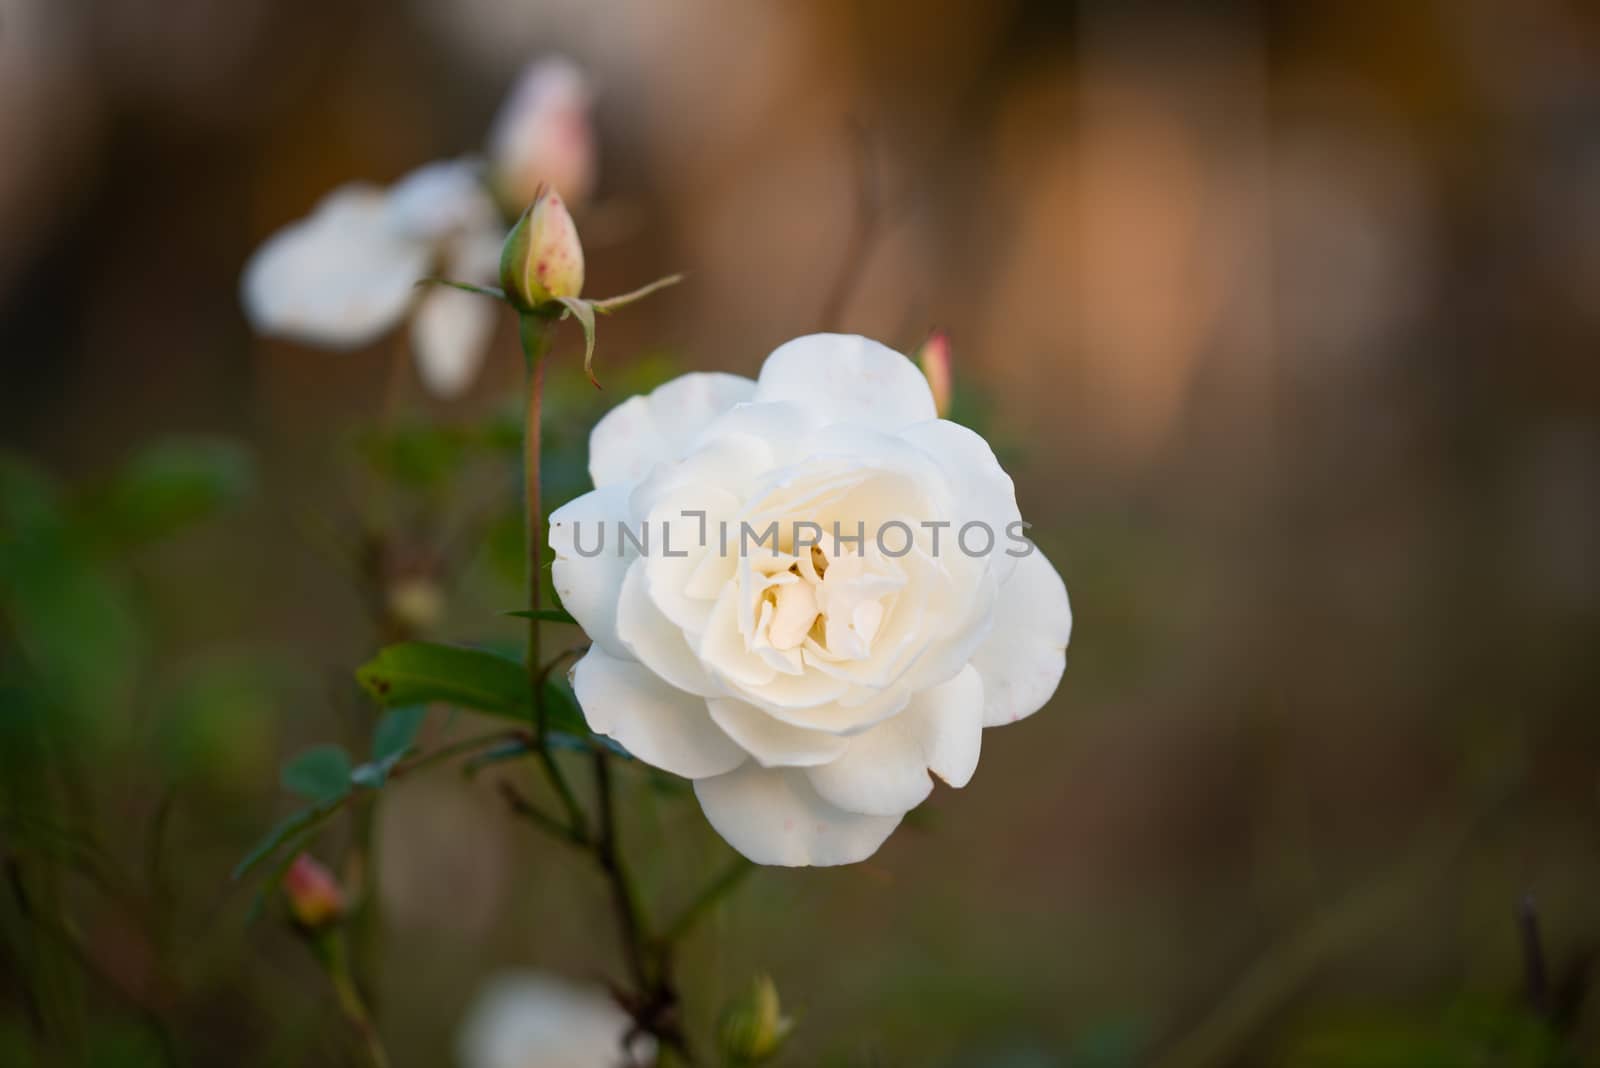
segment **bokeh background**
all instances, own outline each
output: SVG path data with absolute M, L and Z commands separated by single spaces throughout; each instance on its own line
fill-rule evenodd
M 871 862 L 841 870 L 759 871 L 689 945 L 683 963 L 690 1029 L 707 1036 L 721 1000 L 765 969 L 801 1022 L 783 1063 L 798 1065 L 1534 1065 L 1600 1063 L 1600 1006 L 1585 997 L 1600 946 L 1600 559 L 1600 11 L 1577 0 L 1318 0 L 1296 4 L 1011 0 L 863 3 L 784 0 L 352 0 L 0 0 L 0 852 L 0 1063 L 235 1065 L 347 1063 L 350 1041 L 315 966 L 272 902 L 258 919 L 232 864 L 291 803 L 277 786 L 279 762 L 316 741 L 362 745 L 373 720 L 349 676 L 387 636 L 397 585 L 427 634 L 516 648 L 515 452 L 497 451 L 521 373 L 511 323 L 502 324 L 488 371 L 462 400 L 430 400 L 394 340 L 342 354 L 253 337 L 238 307 L 238 273 L 253 247 L 345 180 L 389 181 L 427 160 L 477 150 L 502 95 L 531 57 L 570 54 L 594 79 L 602 177 L 583 229 L 592 294 L 614 293 L 681 269 L 688 283 L 600 324 L 600 394 L 580 381 L 575 331 L 552 381 L 553 492 L 580 491 L 585 429 L 612 402 L 686 368 L 752 372 L 778 342 L 828 325 L 913 350 L 934 325 L 951 336 L 963 418 L 989 435 L 1016 476 L 1022 510 L 1069 585 L 1078 623 L 1061 692 L 1031 721 L 988 735 L 978 777 L 960 794 L 943 789 Z M 529 965 L 595 981 L 620 969 L 599 879 L 508 817 L 490 781 L 445 772 L 396 784 L 374 811 L 382 903 L 372 972 L 381 1025 L 400 1066 L 450 1064 L 458 1022 L 485 975 Z M 681 789 L 631 774 L 628 837 L 653 901 L 677 901 L 727 854 Z M 336 863 L 353 830 L 338 823 L 315 846 Z M 439 712 L 425 739 L 462 729 Z

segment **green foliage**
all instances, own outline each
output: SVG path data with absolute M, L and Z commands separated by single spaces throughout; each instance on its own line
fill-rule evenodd
M 424 642 L 409 642 L 387 647 L 356 673 L 361 686 L 382 706 L 400 709 L 437 702 L 531 725 L 533 717 L 526 671 L 516 661 L 482 650 Z M 548 728 L 586 741 L 590 733 L 569 682 L 556 672 L 544 679 L 543 692 Z M 409 714 L 420 714 L 413 707 Z
M 289 843 L 300 844 L 325 820 L 337 810 L 343 795 L 339 798 L 298 810 L 283 819 L 266 833 L 235 867 L 231 875 L 235 881 L 242 878 Z M 289 859 L 299 849 L 289 850 Z M 269 887 L 277 879 L 268 880 Z
M 239 445 L 218 439 L 174 436 L 141 448 L 102 488 L 86 493 L 69 492 L 24 457 L 0 453 L 0 614 L 15 640 L 20 671 L 62 728 L 74 731 L 81 739 L 104 743 L 107 733 L 96 726 L 128 700 L 149 645 L 125 568 L 125 551 L 171 535 L 242 500 L 253 488 L 250 458 Z
M 1283 1044 L 1277 1062 L 1292 1068 L 1456 1068 L 1468 1065 L 1493 1065 L 1497 1068 L 1575 1068 L 1580 1063 L 1545 1019 L 1519 1007 L 1466 999 L 1439 1014 L 1406 1015 L 1391 1013 L 1334 1016 L 1298 1028 Z
M 285 790 L 316 803 L 325 803 L 338 800 L 351 790 L 352 761 L 343 748 L 332 744 L 321 744 L 301 753 L 283 766 L 280 776 L 280 783 Z
M 438 702 L 478 711 L 489 715 L 526 722 L 531 719 L 528 680 L 521 664 L 480 650 L 425 642 L 408 642 L 386 647 L 375 658 L 356 672 L 359 684 L 381 705 L 389 708 Z
M 372 749 L 372 761 L 379 763 L 393 763 L 404 757 L 414 743 L 426 715 L 426 707 L 418 705 L 393 709 L 380 719 L 374 731 Z
M 536 612 L 524 610 L 506 612 L 506 616 L 525 619 L 536 619 L 541 621 L 576 625 L 577 621 L 567 612 L 560 608 L 551 608 L 549 609 L 542 609 Z
M 352 780 L 356 785 L 372 789 L 381 788 L 396 765 L 410 752 L 426 715 L 426 706 L 416 705 L 392 709 L 380 719 L 374 730 L 371 761 L 352 770 Z
M 145 644 L 125 578 L 98 553 L 89 531 L 74 519 L 69 498 L 49 476 L 20 457 L 0 454 L 0 615 L 14 639 L 19 663 L 13 666 L 38 698 L 29 707 L 54 709 L 64 718 L 49 725 L 85 733 L 104 715 L 119 706 L 126 697 Z
M 253 465 L 247 452 L 235 442 L 205 437 L 172 437 L 158 440 L 138 450 L 102 491 L 87 500 L 85 517 L 103 535 L 112 537 L 120 546 L 143 544 L 158 540 L 237 505 L 251 493 L 255 481 Z
M 358 448 L 362 456 L 374 470 L 399 484 L 415 489 L 432 489 L 448 483 L 474 454 L 481 440 L 474 428 L 422 423 L 410 423 L 367 432 L 358 440 Z
M 543 697 L 548 726 L 553 730 L 567 733 L 582 738 L 589 738 L 589 733 L 586 720 L 570 683 L 565 677 L 552 673 L 543 683 Z M 609 740 L 593 736 L 609 744 Z M 615 747 L 620 754 L 621 747 Z
M 270 773 L 279 712 L 291 693 L 303 692 L 308 681 L 287 659 L 248 649 L 227 651 L 199 657 L 172 672 L 170 683 L 160 698 L 155 736 L 163 769 L 174 780 L 199 782 L 224 790 L 250 789 Z

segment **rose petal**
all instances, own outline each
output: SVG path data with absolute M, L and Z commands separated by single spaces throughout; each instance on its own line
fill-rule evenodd
M 832 422 L 862 425 L 889 432 L 937 418 L 933 398 L 923 373 L 906 357 L 876 342 L 856 335 L 816 334 L 790 341 L 769 355 L 761 370 L 753 400 L 759 402 L 792 401 L 815 410 Z
M 557 509 L 550 517 L 548 543 L 557 555 L 552 567 L 552 583 L 563 605 L 595 643 L 615 657 L 632 658 L 617 634 L 617 613 L 622 586 L 629 567 L 639 555 L 631 543 L 619 536 L 619 525 L 629 521 L 626 487 L 616 486 L 592 491 Z
M 411 302 L 416 281 L 424 275 L 431 254 L 428 246 L 398 233 L 389 222 L 385 192 L 370 185 L 354 184 L 339 188 L 321 200 L 311 215 L 280 230 L 256 250 L 242 273 L 241 296 L 244 309 L 253 326 L 263 333 L 332 348 L 353 348 L 375 339 L 399 322 Z
M 834 762 L 808 769 L 807 777 L 822 798 L 848 811 L 880 815 L 902 814 L 921 803 L 932 789 L 930 770 L 953 786 L 964 787 L 977 767 L 984 716 L 983 685 L 977 671 L 969 665 L 950 682 L 916 694 L 901 713 L 850 739 L 847 751 Z
M 900 823 L 900 816 L 872 816 L 846 812 L 825 802 L 810 785 L 804 773 L 793 769 L 768 769 L 749 763 L 732 772 L 695 781 L 695 792 L 709 822 L 726 841 L 747 858 L 759 864 L 790 866 L 831 866 L 858 862 L 872 855 Z
M 747 761 L 746 754 L 712 721 L 705 700 L 674 688 L 640 663 L 613 658 L 598 648 L 592 648 L 573 669 L 573 686 L 590 728 L 613 738 L 637 758 L 668 772 L 690 778 L 719 775 Z
M 640 558 L 629 567 L 620 592 L 616 620 L 617 635 L 623 645 L 636 659 L 676 688 L 701 696 L 719 696 L 726 692 L 709 678 L 695 653 L 690 647 L 681 628 L 666 617 L 650 596 L 648 585 L 648 559 Z
M 729 736 L 764 767 L 809 766 L 826 763 L 839 757 L 845 752 L 849 742 L 836 735 L 799 728 L 782 722 L 748 703 L 732 699 L 718 699 L 708 702 L 712 718 Z
M 422 382 L 434 395 L 445 398 L 457 397 L 470 386 L 482 365 L 494 327 L 498 306 L 494 301 L 463 291 L 435 285 L 420 301 L 411 321 L 412 346 Z
M 386 209 L 389 226 L 395 232 L 427 242 L 468 234 L 498 225 L 498 210 L 478 174 L 478 163 L 466 160 L 445 160 L 428 163 L 403 176 L 390 187 Z
M 788 402 L 761 403 L 745 402 L 733 406 L 702 429 L 691 446 L 691 450 L 711 445 L 725 438 L 746 439 L 757 438 L 765 442 L 773 467 L 785 466 L 803 458 L 815 432 L 830 421 L 822 415 L 806 406 Z
M 707 423 L 736 404 L 748 400 L 755 389 L 755 383 L 743 377 L 719 373 L 691 373 L 668 382 L 646 396 L 635 396 L 607 413 L 591 432 L 589 470 L 596 486 L 638 482 L 659 462 L 676 459 L 682 454 Z
M 983 678 L 986 727 L 1005 724 L 1024 718 L 1041 708 L 1055 692 L 1065 667 L 1065 651 L 1073 627 L 1069 598 L 1062 579 L 1041 551 L 1036 548 L 1018 560 L 1015 571 L 1000 589 L 994 612 L 994 627 L 970 660 Z
M 933 457 L 942 469 L 954 503 L 949 539 L 952 549 L 966 555 L 986 556 L 1002 581 L 1010 575 L 1016 558 L 1006 555 L 1005 549 L 1016 547 L 1007 535 L 1020 520 L 1013 481 L 1003 470 L 988 443 L 976 432 L 946 420 L 936 420 L 904 428 L 898 436 Z M 962 536 L 962 528 L 971 523 L 981 524 Z

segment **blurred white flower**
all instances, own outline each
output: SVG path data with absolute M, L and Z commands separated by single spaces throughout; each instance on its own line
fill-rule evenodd
M 558 57 L 532 64 L 504 103 L 492 129 L 489 161 L 466 158 L 425 164 L 386 189 L 369 183 L 348 183 L 325 196 L 310 215 L 279 230 L 254 253 L 242 274 L 242 303 L 253 326 L 262 333 L 327 348 L 348 349 L 369 344 L 409 318 L 411 343 L 423 383 L 435 394 L 449 398 L 471 385 L 484 359 L 498 310 L 493 302 L 443 285 L 417 291 L 416 282 L 431 275 L 486 286 L 497 281 L 506 226 L 495 196 L 497 190 L 512 216 L 522 213 L 541 183 L 548 183 L 571 203 L 581 202 L 594 182 L 595 148 L 589 118 L 589 90 L 579 67 Z
M 510 214 L 519 214 L 534 199 L 541 185 L 548 185 L 570 204 L 581 205 L 590 193 L 595 179 L 597 151 L 591 121 L 591 91 L 580 67 L 564 57 L 552 57 L 529 64 L 506 99 L 491 129 L 488 147 L 491 180 Z
M 594 643 L 572 675 L 588 724 L 648 763 L 690 779 L 709 822 L 733 847 L 758 864 L 843 865 L 867 858 L 932 790 L 930 773 L 961 787 L 976 771 L 982 730 L 1029 716 L 1051 698 L 1063 671 L 1072 615 L 1063 581 L 1044 555 L 1025 541 L 1012 483 L 980 435 L 937 417 L 930 386 L 913 361 L 866 338 L 820 334 L 791 341 L 771 354 L 756 381 L 725 374 L 689 374 L 615 408 L 592 431 L 589 467 L 597 488 L 552 515 L 553 585 Z
M 242 303 L 253 326 L 263 333 L 330 348 L 347 349 L 371 343 L 410 316 L 412 346 L 424 384 L 441 396 L 455 395 L 469 386 L 484 357 L 497 310 L 495 303 L 445 286 L 419 290 L 415 283 L 431 274 L 487 286 L 495 282 L 505 229 L 494 203 L 469 160 L 428 163 L 387 189 L 364 183 L 346 184 L 326 196 L 309 216 L 282 229 L 263 244 L 246 265 L 242 281 Z
M 554 976 L 533 972 L 505 973 L 490 980 L 479 993 L 458 1035 L 457 1055 L 462 1068 L 615 1068 L 653 1062 L 655 1041 L 644 1035 L 623 1047 L 633 1022 L 602 989 L 575 985 Z

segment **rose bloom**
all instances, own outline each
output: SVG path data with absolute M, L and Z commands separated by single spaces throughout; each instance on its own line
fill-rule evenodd
M 419 290 L 418 280 L 434 275 L 485 285 L 495 280 L 506 227 L 472 160 L 428 163 L 387 188 L 363 182 L 345 184 L 322 198 L 310 215 L 273 234 L 248 260 L 241 281 L 241 299 L 248 319 L 259 333 L 340 351 L 368 345 L 408 320 L 411 345 L 422 381 L 431 392 L 449 398 L 471 385 L 485 356 L 496 318 L 492 302 L 442 285 Z
M 688 374 L 608 412 L 591 434 L 590 471 L 597 488 L 553 513 L 554 587 L 594 643 L 572 672 L 575 691 L 590 726 L 657 768 L 690 778 L 709 822 L 734 848 L 757 863 L 794 866 L 850 864 L 872 855 L 903 818 L 932 792 L 930 772 L 954 787 L 964 785 L 976 770 L 983 728 L 1026 718 L 1050 699 L 1063 671 L 1072 618 L 1064 583 L 1042 553 L 1012 536 L 1022 528 L 1012 482 L 979 434 L 938 417 L 926 379 L 907 358 L 865 337 L 817 335 L 791 341 L 770 354 L 757 381 L 726 374 Z

